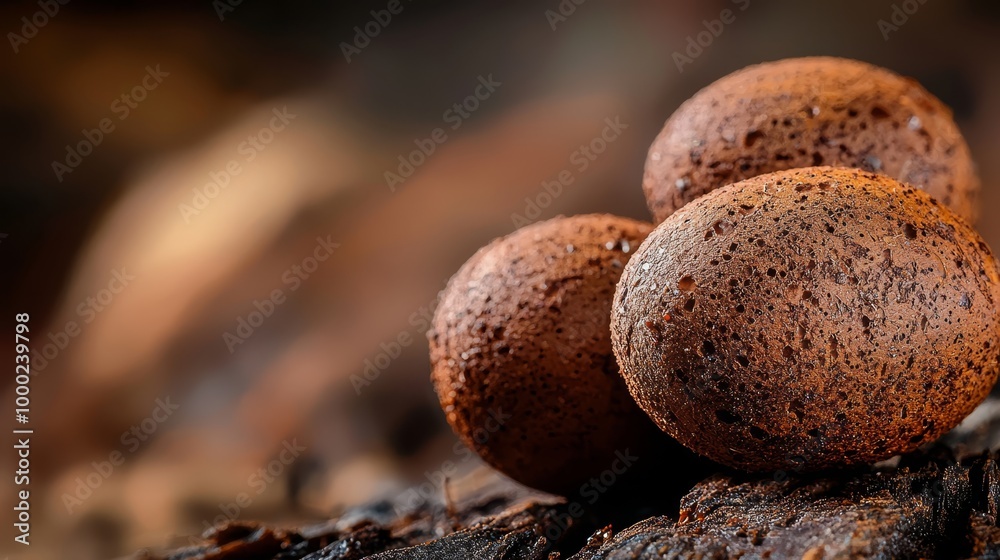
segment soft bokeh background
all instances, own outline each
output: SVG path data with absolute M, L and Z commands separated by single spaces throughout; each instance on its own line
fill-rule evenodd
M 526 215 L 526 199 L 543 204 L 525 217 L 542 220 L 563 213 L 608 212 L 648 219 L 640 187 L 646 148 L 668 115 L 688 96 L 722 75 L 754 62 L 821 53 L 860 58 L 914 77 L 953 108 L 984 178 L 980 228 L 993 247 L 1000 247 L 1000 189 L 1000 4 L 992 0 L 855 0 L 840 2 L 737 0 L 561 1 L 566 20 L 551 25 L 545 10 L 560 10 L 560 2 L 426 3 L 401 0 L 402 10 L 348 63 L 341 48 L 389 2 L 312 5 L 211 1 L 101 5 L 72 0 L 14 52 L 7 43 L 0 58 L 3 173 L 0 215 L 1 318 L 12 330 L 14 313 L 29 312 L 36 355 L 53 339 L 49 360 L 33 359 L 32 554 L 11 546 L 14 455 L 2 445 L 0 498 L 3 538 L 0 553 L 15 557 L 112 558 L 142 547 L 182 543 L 222 514 L 245 519 L 318 519 L 356 503 L 400 492 L 415 483 L 438 492 L 437 470 L 451 458 L 467 472 L 476 462 L 457 452 L 428 381 L 424 319 L 447 278 L 481 245 L 516 228 L 513 214 Z M 393 192 L 383 174 L 439 126 L 449 138 Z M 681 72 L 671 56 L 728 7 L 737 18 Z M 582 173 L 569 157 L 616 117 L 629 127 Z M 51 167 L 107 117 L 115 128 L 60 181 Z M 287 297 L 232 353 L 224 338 L 277 288 Z M 455 131 L 444 113 L 490 76 L 500 84 Z M 196 214 L 180 210 L 234 159 L 242 170 Z M 3 33 L 22 33 L 23 21 L 42 8 L 33 3 L 6 3 L 0 10 Z M 157 66 L 167 74 L 124 118 L 120 99 Z M 295 282 L 290 279 L 317 247 L 317 237 L 340 244 L 332 256 Z M 135 278 L 96 313 L 85 309 L 121 270 Z M 250 150 L 244 144 L 285 107 L 295 118 Z M 569 168 L 576 181 L 554 200 L 542 196 L 542 182 Z M 877 23 L 893 15 L 893 5 L 920 8 L 886 40 Z M 180 407 L 162 422 L 152 421 L 158 399 Z M 0 400 L 13 417 L 13 375 L 7 375 Z M 284 465 L 280 451 L 293 440 L 306 450 Z M 104 478 L 101 465 L 117 453 L 124 459 Z M 13 364 L 13 343 L 0 345 L 0 357 Z M 78 336 L 63 335 L 68 320 L 81 326 Z M 253 503 L 232 509 L 241 492 Z M 271 482 L 253 473 L 271 466 Z M 138 425 L 144 442 L 126 434 Z M 80 500 L 68 512 L 66 495 Z

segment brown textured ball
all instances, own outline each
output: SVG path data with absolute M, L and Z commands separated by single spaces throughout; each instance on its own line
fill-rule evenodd
M 691 200 L 719 187 L 768 172 L 811 166 L 853 167 L 885 174 L 924 190 L 972 223 L 979 183 L 967 146 L 947 107 L 913 80 L 869 64 L 847 59 L 819 57 L 791 59 L 751 66 L 724 77 L 700 91 L 673 114 L 649 149 L 642 188 L 657 223 Z
M 884 176 L 858 170 L 818 167 L 767 174 L 716 190 L 684 207 L 655 228 L 626 267 L 616 293 L 612 314 L 612 344 L 631 394 L 662 429 L 693 450 L 726 465 L 753 471 L 841 466 L 879 461 L 931 441 L 960 422 L 990 392 L 998 373 L 1000 278 L 997 261 L 976 231 L 928 195 Z
M 662 435 L 633 401 L 622 380 L 611 349 L 609 324 L 611 300 L 623 267 L 650 230 L 652 225 L 609 215 L 584 215 L 555 219 L 527 226 L 480 249 L 453 277 L 443 293 L 429 335 L 434 384 L 449 423 L 464 442 L 492 466 L 528 486 L 559 493 L 576 492 L 587 478 L 613 466 L 616 450 L 634 452 L 652 436 Z M 501 428 L 497 426 L 497 417 L 504 418 Z

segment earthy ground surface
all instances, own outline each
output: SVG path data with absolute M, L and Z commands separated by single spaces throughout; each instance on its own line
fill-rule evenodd
M 592 504 L 530 492 L 485 471 L 477 488 L 463 496 L 409 508 L 389 501 L 374 503 L 318 525 L 290 529 L 242 522 L 211 530 L 197 545 L 162 553 L 139 551 L 135 559 L 180 560 L 483 559 L 565 559 L 590 560 L 678 558 L 718 559 L 731 558 L 811 559 L 843 558 L 1000 558 L 1000 469 L 996 444 L 1000 434 L 1000 397 L 993 396 L 945 439 L 916 453 L 860 470 L 803 475 L 780 472 L 762 478 L 723 471 L 694 484 L 677 502 L 676 490 L 689 475 L 674 472 L 670 478 L 648 472 L 622 479 Z

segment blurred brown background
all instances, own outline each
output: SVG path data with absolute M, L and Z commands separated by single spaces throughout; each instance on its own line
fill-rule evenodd
M 297 5 L 243 1 L 99 4 L 46 0 L 3 5 L 0 15 L 8 42 L 0 59 L 4 165 L 0 228 L 2 318 L 12 331 L 15 313 L 29 312 L 32 338 L 32 546 L 29 553 L 14 547 L 7 520 L 0 552 L 14 557 L 109 558 L 143 547 L 182 543 L 217 519 L 320 519 L 347 506 L 422 485 L 426 494 L 439 491 L 441 462 L 451 459 L 466 473 L 476 461 L 457 451 L 429 384 L 424 331 L 438 289 L 475 249 L 521 222 L 564 214 L 607 212 L 649 219 L 639 184 L 647 146 L 676 105 L 710 81 L 751 63 L 821 53 L 862 59 L 916 78 L 953 108 L 978 163 L 984 186 L 980 228 L 994 248 L 1000 247 L 1000 190 L 1000 4 L 991 0 L 854 0 L 843 2 L 728 0 L 508 2 L 476 7 L 459 1 Z M 726 8 L 736 17 L 680 70 L 672 53 L 681 52 Z M 446 137 L 403 182 L 385 176 L 438 129 Z M 628 128 L 584 165 L 577 152 L 616 118 Z M 541 185 L 569 169 L 574 182 L 552 198 Z M 14 485 L 0 484 L 0 517 L 12 519 Z M 13 375 L 7 375 L 2 402 L 13 417 Z M 0 469 L 12 474 L 16 459 L 5 444 Z M 895 5 L 907 20 L 890 30 Z M 0 346 L 7 363 L 13 363 L 13 342 Z

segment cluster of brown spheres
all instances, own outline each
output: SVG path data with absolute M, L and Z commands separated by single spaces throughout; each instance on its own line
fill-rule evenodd
M 914 450 L 954 427 L 984 399 L 996 381 L 1000 356 L 1000 265 L 972 225 L 979 184 L 968 149 L 947 108 L 914 81 L 861 62 L 832 58 L 801 58 L 752 66 L 723 78 L 699 92 L 672 115 L 649 149 L 642 188 L 658 226 L 607 215 L 561 217 L 527 226 L 482 248 L 460 269 L 444 290 L 429 334 L 433 382 L 449 422 L 461 439 L 493 467 L 532 487 L 568 494 L 625 452 L 663 444 L 656 427 L 700 455 L 742 470 L 818 469 L 871 463 Z M 506 421 L 488 434 L 482 428 L 500 412 Z

